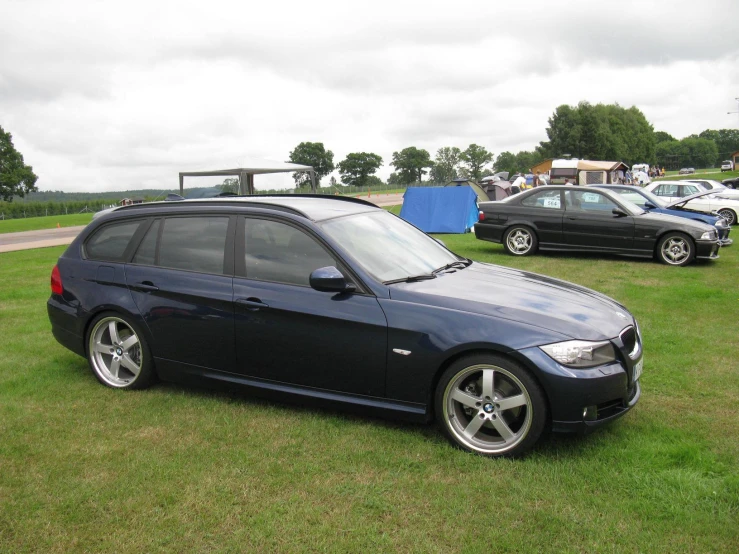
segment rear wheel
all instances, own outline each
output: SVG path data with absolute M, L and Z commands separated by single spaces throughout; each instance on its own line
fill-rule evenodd
M 467 356 L 458 360 L 445 371 L 441 378 L 435 394 L 435 411 L 438 422 L 448 439 L 457 446 L 465 450 L 492 457 L 502 456 L 513 457 L 522 455 L 536 443 L 543 431 L 547 418 L 547 408 L 543 392 L 537 383 L 526 370 L 508 359 L 491 354 Z
M 117 314 L 108 313 L 99 315 L 91 324 L 88 336 L 88 361 L 93 372 L 100 382 L 109 387 L 124 389 L 138 389 L 148 387 L 155 379 L 155 374 L 152 357 L 144 338 L 137 331 L 135 325 Z
M 657 246 L 656 253 L 660 261 L 666 264 L 676 266 L 683 266 L 688 264 L 695 258 L 695 248 L 692 241 L 688 236 L 681 233 L 674 232 L 668 233 L 662 237 Z
M 732 210 L 728 208 L 725 208 L 718 211 L 719 216 L 726 220 L 728 225 L 733 225 L 737 223 L 737 214 Z
M 535 253 L 538 247 L 538 241 L 534 232 L 531 228 L 521 225 L 516 225 L 507 230 L 504 236 L 503 244 L 507 252 L 513 255 L 520 256 L 525 256 Z

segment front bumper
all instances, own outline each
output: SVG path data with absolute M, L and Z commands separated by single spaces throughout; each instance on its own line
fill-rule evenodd
M 696 259 L 718 259 L 719 257 L 718 252 L 721 245 L 718 240 L 708 241 L 704 241 L 696 240 Z
M 639 381 L 633 379 L 635 366 L 642 361 L 644 355 L 640 353 L 637 361 L 622 355 L 622 360 L 590 369 L 573 369 L 561 365 L 547 355 L 536 346 L 520 351 L 537 369 L 537 375 L 548 396 L 553 432 L 585 433 L 620 418 L 633 408 L 640 399 L 641 391 Z

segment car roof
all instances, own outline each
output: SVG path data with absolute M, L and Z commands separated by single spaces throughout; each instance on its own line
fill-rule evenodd
M 274 209 L 278 211 L 287 212 L 309 219 L 316 222 L 346 215 L 383 210 L 374 204 L 357 198 L 342 196 L 305 195 L 292 194 L 288 195 L 237 196 L 218 198 L 196 199 L 154 202 L 115 208 L 112 213 L 122 213 L 131 214 L 135 212 L 161 211 L 176 212 L 179 208 L 208 207 L 235 207 Z

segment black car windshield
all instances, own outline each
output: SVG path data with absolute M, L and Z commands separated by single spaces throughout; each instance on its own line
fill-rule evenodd
M 432 238 L 401 219 L 383 210 L 369 213 L 365 213 L 329 220 L 321 224 L 325 233 L 340 245 L 372 276 L 382 282 L 422 275 L 431 275 L 433 271 L 463 259 L 453 254 Z

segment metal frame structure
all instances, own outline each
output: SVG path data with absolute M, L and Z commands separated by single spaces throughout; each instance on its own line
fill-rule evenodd
M 184 195 L 184 177 L 193 177 L 191 176 L 204 177 L 210 176 L 237 177 L 239 180 L 239 195 L 255 195 L 254 180 L 254 175 L 263 174 L 294 172 L 306 172 L 310 174 L 311 182 L 311 192 L 316 193 L 316 185 L 315 172 L 312 166 L 298 164 L 287 162 L 278 162 L 263 160 L 250 160 L 250 163 L 243 167 L 232 169 L 205 171 L 189 171 L 179 172 L 179 177 L 180 195 Z

